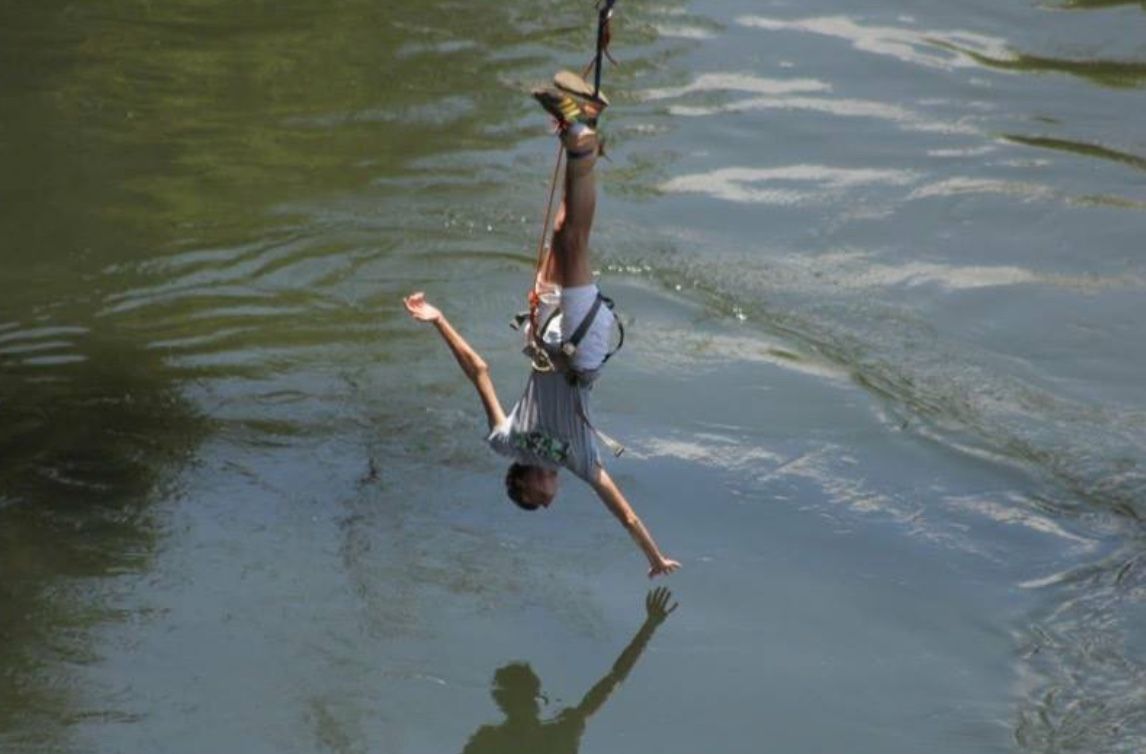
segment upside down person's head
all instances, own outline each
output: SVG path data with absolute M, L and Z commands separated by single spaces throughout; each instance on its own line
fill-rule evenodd
M 507 496 L 523 510 L 535 510 L 540 507 L 548 507 L 556 496 L 558 485 L 558 471 L 519 463 L 513 463 L 508 469 L 505 479 Z

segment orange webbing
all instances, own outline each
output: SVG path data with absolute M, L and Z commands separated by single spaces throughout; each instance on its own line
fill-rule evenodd
M 530 311 L 530 317 L 535 337 L 537 336 L 537 328 L 536 315 L 540 302 L 536 287 L 536 282 L 546 263 L 549 250 L 549 230 L 553 213 L 553 202 L 564 154 L 564 146 L 559 142 L 555 163 L 543 216 L 543 221 L 541 235 L 539 240 L 534 280 L 531 286 L 528 298 Z

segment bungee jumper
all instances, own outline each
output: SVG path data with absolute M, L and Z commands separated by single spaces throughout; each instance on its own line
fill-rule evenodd
M 597 47 L 595 57 L 582 76 L 566 70 L 554 75 L 552 85 L 534 90 L 531 95 L 556 122 L 560 146 L 547 202 L 528 312 L 518 315 L 517 322 L 524 329 L 524 352 L 530 359 L 530 374 L 524 392 L 508 415 L 503 411 L 486 363 L 421 291 L 405 297 L 404 306 L 414 319 L 433 324 L 482 399 L 490 431 L 486 441 L 496 452 L 513 459 L 505 478 L 507 495 L 523 510 L 549 507 L 557 494 L 559 469 L 567 469 L 590 485 L 608 509 L 628 531 L 649 562 L 649 577 L 674 572 L 680 563 L 665 557 L 602 463 L 598 440 L 619 456 L 623 449 L 594 427 L 589 408 L 591 389 L 614 351 L 609 348 L 620 322 L 613 311 L 613 302 L 601 294 L 593 276 L 588 244 L 596 206 L 595 164 L 601 151 L 597 120 L 610 103 L 600 89 L 602 57 L 608 56 L 609 25 L 615 0 L 604 0 L 598 7 Z M 547 243 L 549 219 L 563 156 L 565 164 L 562 199 L 554 218 L 551 242 Z M 585 80 L 590 68 L 595 69 L 592 86 Z

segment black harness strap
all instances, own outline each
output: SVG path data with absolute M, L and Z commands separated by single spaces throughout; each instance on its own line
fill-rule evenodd
M 620 318 L 615 313 L 615 303 L 611 298 L 601 295 L 600 297 L 612 312 L 614 310 L 614 321 L 616 324 L 618 332 L 618 341 L 616 347 L 609 351 L 604 358 L 602 365 L 606 362 L 623 347 L 625 338 L 625 332 L 623 324 Z
M 578 347 L 594 321 L 597 315 L 604 298 L 600 293 L 598 293 L 591 307 L 568 340 L 562 343 L 562 352 L 568 356 L 572 357 Z
M 596 300 L 569 339 L 561 344 L 560 353 L 570 360 L 594 321 L 602 304 L 608 307 L 611 311 L 615 311 L 615 302 L 610 298 L 598 292 Z M 614 321 L 618 330 L 618 341 L 616 346 L 606 354 L 602 361 L 602 365 L 620 350 L 624 344 L 625 338 L 625 332 L 623 324 L 620 318 L 615 316 Z M 547 350 L 542 340 L 542 336 L 548 329 L 552 321 L 563 311 L 559 308 L 553 311 L 541 326 L 534 334 L 534 338 L 542 350 Z M 518 324 L 524 319 L 523 314 L 518 314 Z

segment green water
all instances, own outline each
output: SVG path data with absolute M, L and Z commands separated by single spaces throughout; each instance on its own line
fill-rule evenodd
M 424 288 L 486 356 L 505 401 L 520 389 L 525 369 L 506 324 L 528 282 L 554 144 L 525 91 L 560 67 L 581 67 L 593 44 L 591 3 L 145 0 L 47 1 L 0 8 L 0 664 L 0 752 L 438 752 L 443 751 L 1140 752 L 1146 744 L 1143 533 L 1146 447 L 1143 230 L 1146 13 L 1141 2 L 990 3 L 986 2 L 620 2 L 605 128 L 610 148 L 594 239 L 603 281 L 628 320 L 629 341 L 594 392 L 599 423 L 630 449 L 609 467 L 667 553 L 685 564 L 667 583 L 680 609 L 650 620 L 642 558 L 589 491 L 570 483 L 552 511 L 526 516 L 502 499 L 501 462 L 484 448 L 479 406 L 439 342 L 400 311 L 400 295 Z

